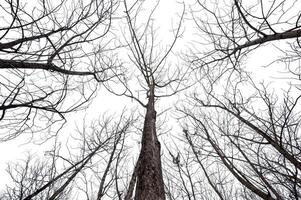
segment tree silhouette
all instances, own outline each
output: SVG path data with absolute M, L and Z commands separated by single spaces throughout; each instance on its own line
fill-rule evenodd
M 193 13 L 194 20 L 202 37 L 205 37 L 208 44 L 204 44 L 207 52 L 194 51 L 189 59 L 197 73 L 197 87 L 202 88 L 191 93 L 190 97 L 179 111 L 184 118 L 182 122 L 183 132 L 183 139 L 187 148 L 181 155 L 182 166 L 177 165 L 180 170 L 185 170 L 185 165 L 191 164 L 203 172 L 202 180 L 196 175 L 186 173 L 185 180 L 190 180 L 186 194 L 188 198 L 205 198 L 212 194 L 213 199 L 296 199 L 300 198 L 300 133 L 299 129 L 300 117 L 300 107 L 298 106 L 300 97 L 300 90 L 298 86 L 300 71 L 294 67 L 294 61 L 298 61 L 301 57 L 296 56 L 300 50 L 300 11 L 294 9 L 297 3 L 286 1 L 261 1 L 249 2 L 236 0 L 219 4 L 215 1 L 210 2 L 198 1 L 197 5 L 206 13 L 200 17 L 200 10 Z M 263 55 L 268 52 L 262 52 L 261 63 L 270 74 L 277 73 L 278 79 L 271 79 L 268 74 L 263 74 L 261 79 L 253 68 L 257 65 L 252 63 L 252 53 L 265 48 L 268 44 L 271 50 L 273 45 L 279 45 L 279 56 L 266 66 L 267 61 Z M 201 196 L 200 191 L 194 183 L 203 186 L 208 194 Z M 285 66 L 282 70 L 288 75 L 284 78 L 279 71 L 282 62 Z
M 2 23 L 0 31 L 0 91 L 0 116 L 1 140 L 4 141 L 12 139 L 23 133 L 41 132 L 48 129 L 53 123 L 64 122 L 66 113 L 80 109 L 95 95 L 98 84 L 109 80 L 116 75 L 112 72 L 116 67 L 113 62 L 104 52 L 106 48 L 106 43 L 101 40 L 107 35 L 111 26 L 111 19 L 116 7 L 117 2 L 93 0 L 89 1 L 74 1 L 64 0 L 55 2 L 40 0 L 42 1 L 26 2 L 17 0 L 15 1 L 5 1 L 0 4 Z M 49 132 L 46 138 L 50 137 Z

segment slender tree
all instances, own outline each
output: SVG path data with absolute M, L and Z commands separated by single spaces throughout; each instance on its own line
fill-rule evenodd
M 201 181 L 187 172 L 184 177 L 196 184 L 208 183 L 207 187 L 214 199 L 300 199 L 300 193 L 300 112 L 300 90 L 298 86 L 300 71 L 295 64 L 301 59 L 297 55 L 300 50 L 299 38 L 300 34 L 300 11 L 295 8 L 299 3 L 290 1 L 259 1 L 251 2 L 235 0 L 231 2 L 224 2 L 220 4 L 216 2 L 197 1 L 197 4 L 204 14 L 200 16 L 200 10 L 193 12 L 194 21 L 198 26 L 198 30 L 208 42 L 202 46 L 207 48 L 205 52 L 193 51 L 189 59 L 197 73 L 197 87 L 179 110 L 182 114 L 183 140 L 186 144 L 186 153 L 181 153 L 182 170 L 191 159 L 192 165 L 199 168 L 205 178 Z M 262 74 L 262 80 L 254 69 L 258 62 L 252 63 L 252 54 L 268 46 L 272 49 L 272 45 L 277 45 L 280 58 L 278 57 L 271 61 L 267 61 L 264 55 L 260 61 L 267 71 L 274 76 L 282 77 L 280 79 L 272 79 L 266 74 Z M 200 189 L 193 184 L 186 184 L 188 197 L 192 198 Z M 277 71 L 283 62 L 286 66 L 282 70 L 288 75 L 285 77 Z M 200 198 L 209 197 L 199 193 Z M 189 156 L 194 155 L 194 160 Z
M 113 183 L 117 176 L 120 164 L 125 157 L 124 150 L 124 142 L 131 127 L 135 120 L 132 116 L 128 117 L 123 113 L 117 121 L 109 117 L 100 122 L 94 123 L 90 128 L 83 126 L 83 130 L 81 130 L 73 137 L 79 142 L 78 147 L 75 148 L 74 144 L 68 145 L 69 155 L 65 155 L 63 145 L 57 144 L 52 150 L 45 153 L 48 159 L 42 161 L 30 155 L 22 162 L 8 165 L 8 172 L 11 177 L 12 184 L 8 184 L 6 189 L 0 196 L 2 200 L 15 199 L 26 200 L 43 199 L 47 200 L 54 199 L 68 199 L 79 198 L 75 195 L 80 193 L 82 197 L 86 196 L 87 198 L 100 199 L 110 196 L 117 196 L 117 190 L 113 187 Z

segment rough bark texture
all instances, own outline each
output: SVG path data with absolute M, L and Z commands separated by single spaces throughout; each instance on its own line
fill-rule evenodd
M 161 159 L 160 148 L 160 144 L 157 137 L 156 130 L 156 114 L 154 100 L 154 88 L 151 86 L 150 90 L 144 124 L 142 140 L 142 144 L 139 159 L 139 164 L 138 169 L 136 191 L 135 196 L 135 200 L 165 200 L 164 184 L 162 174 Z

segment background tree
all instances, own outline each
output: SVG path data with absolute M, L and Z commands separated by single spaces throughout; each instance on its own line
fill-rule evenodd
M 94 96 L 99 83 L 110 80 L 114 76 L 112 70 L 116 67 L 113 59 L 109 54 L 104 52 L 110 39 L 109 32 L 111 26 L 112 16 L 117 6 L 117 1 L 106 0 L 72 1 L 67 0 L 55 1 L 42 0 L 30 1 L 6 0 L 1 3 L 0 10 L 1 15 L 0 40 L 0 117 L 1 141 L 11 140 L 22 133 L 40 132 L 49 128 L 53 123 L 64 122 L 65 114 L 79 109 Z M 46 138 L 51 136 L 48 130 L 47 134 Z M 102 40 L 106 36 L 107 41 Z
M 182 119 L 184 148 L 179 156 L 179 164 L 175 163 L 178 173 L 184 177 L 181 184 L 176 184 L 171 181 L 171 185 L 182 188 L 184 194 L 183 199 L 205 199 L 209 196 L 214 196 L 210 199 L 300 199 L 300 188 L 300 108 L 299 104 L 300 94 L 299 82 L 300 70 L 299 62 L 300 45 L 298 37 L 300 37 L 300 9 L 295 9 L 299 4 L 294 1 L 240 1 L 236 0 L 232 2 L 197 1 L 198 9 L 193 14 L 193 18 L 204 41 L 209 41 L 203 44 L 204 53 L 198 50 L 196 45 L 188 59 L 197 75 L 197 87 L 179 109 Z M 192 166 L 196 167 L 202 171 L 202 176 L 195 174 Z M 264 56 L 271 50 L 276 56 Z M 206 185 L 206 193 L 200 187 Z M 251 57 L 259 51 L 261 55 Z M 263 58 L 257 62 L 251 59 Z M 265 66 L 264 70 L 259 68 Z
M 119 170 L 122 171 L 122 166 L 125 161 L 127 148 L 126 150 L 125 141 L 135 120 L 132 116 L 127 116 L 124 112 L 118 120 L 113 120 L 113 116 L 109 117 L 105 117 L 100 121 L 92 123 L 89 128 L 82 124 L 83 129 L 79 130 L 77 134 L 72 134 L 75 140 L 67 146 L 68 155 L 62 144 L 58 144 L 44 156 L 48 159 L 42 160 L 30 155 L 23 161 L 19 163 L 8 165 L 8 172 L 11 176 L 12 182 L 0 196 L 2 200 L 15 199 L 26 200 L 43 199 L 47 200 L 62 199 L 102 199 L 106 197 L 114 199 L 121 199 L 122 193 L 125 193 L 125 187 L 119 184 L 127 178 L 119 174 Z

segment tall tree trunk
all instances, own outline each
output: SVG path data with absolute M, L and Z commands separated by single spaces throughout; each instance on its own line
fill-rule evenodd
M 140 154 L 138 164 L 137 183 L 136 187 L 135 200 L 165 200 L 164 184 L 163 180 L 161 163 L 160 144 L 157 137 L 156 130 L 156 115 L 154 97 L 154 86 L 152 85 L 150 89 L 148 100 L 147 109 L 145 117 Z

